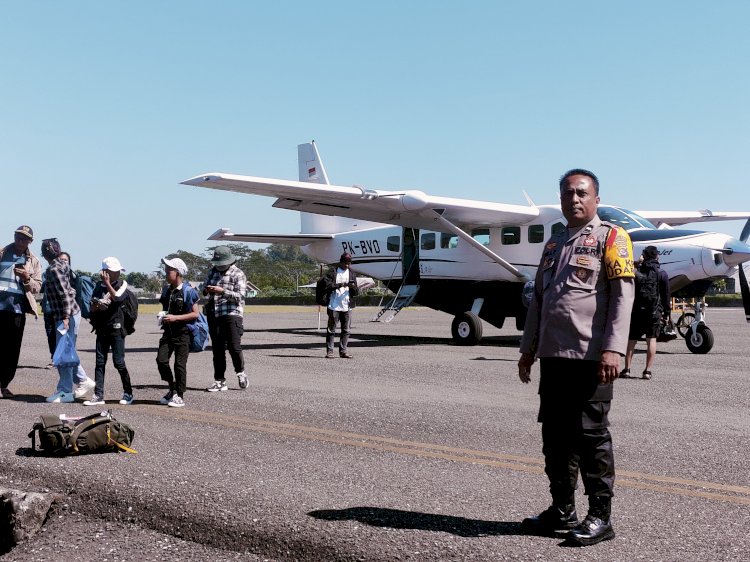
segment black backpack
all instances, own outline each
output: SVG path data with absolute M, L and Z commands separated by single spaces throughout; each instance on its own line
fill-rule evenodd
M 135 325 L 138 315 L 138 299 L 134 292 L 127 288 L 126 288 L 125 293 L 126 297 L 122 304 L 123 320 L 123 326 L 127 335 L 132 334 L 135 330 Z
M 330 299 L 330 295 L 329 284 L 326 275 L 318 280 L 316 285 L 315 298 L 316 302 L 319 306 L 323 306 L 327 307 L 329 303 Z
M 659 273 L 657 268 L 650 267 L 643 272 L 640 270 L 636 270 L 635 275 L 635 285 L 636 289 L 635 300 L 635 306 L 645 313 L 649 313 L 655 318 L 661 317 L 661 310 L 659 292 Z

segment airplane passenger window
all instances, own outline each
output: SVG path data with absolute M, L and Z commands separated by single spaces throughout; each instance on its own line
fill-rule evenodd
M 421 236 L 420 250 L 430 250 L 435 249 L 435 242 L 436 238 L 435 233 L 426 233 Z
M 487 247 L 490 243 L 490 232 L 488 228 L 480 228 L 472 230 L 471 234 L 474 239 Z
M 530 225 L 528 228 L 528 241 L 531 243 L 540 243 L 544 242 L 544 225 Z
M 551 230 L 552 234 L 555 235 L 560 233 L 566 229 L 566 225 L 560 222 L 556 222 L 558 223 L 553 224 Z
M 512 226 L 514 227 L 503 227 L 501 233 L 501 239 L 503 245 L 512 245 L 520 243 L 520 227 Z
M 440 243 L 440 247 L 444 249 L 452 248 L 456 248 L 458 244 L 458 238 L 455 234 L 441 233 Z
M 400 236 L 389 236 L 387 239 L 387 250 L 393 252 L 400 252 Z

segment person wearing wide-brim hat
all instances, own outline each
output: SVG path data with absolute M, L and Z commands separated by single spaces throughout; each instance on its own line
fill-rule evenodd
M 35 295 L 40 293 L 42 284 L 42 270 L 40 261 L 28 248 L 34 237 L 33 230 L 28 225 L 21 225 L 14 231 L 14 241 L 0 250 L 0 332 L 2 336 L 0 340 L 0 398 L 13 398 L 13 393 L 7 388 L 15 376 L 25 328 L 26 314 L 31 314 L 38 317 Z
M 208 322 L 213 354 L 214 382 L 206 391 L 211 392 L 220 392 L 229 390 L 225 379 L 226 361 L 225 348 L 229 352 L 240 390 L 248 387 L 248 379 L 245 373 L 244 357 L 241 346 L 241 338 L 244 332 L 243 318 L 244 314 L 244 302 L 247 286 L 247 280 L 245 274 L 236 264 L 237 259 L 228 246 L 216 246 L 211 260 L 212 268 L 202 286 L 203 296 L 209 296 L 204 308 Z

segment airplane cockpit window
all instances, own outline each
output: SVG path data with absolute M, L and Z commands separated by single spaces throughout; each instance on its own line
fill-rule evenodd
M 420 250 L 431 250 L 435 249 L 436 236 L 434 232 L 432 233 L 426 233 L 422 234 L 420 244 Z
M 475 240 L 484 245 L 487 246 L 490 244 L 490 230 L 487 228 L 472 229 L 471 235 Z
M 627 209 L 604 206 L 599 206 L 597 213 L 601 220 L 607 221 L 622 227 L 627 231 L 644 228 L 653 229 L 657 228 L 651 222 L 646 219 Z
M 530 225 L 528 228 L 528 239 L 529 243 L 540 243 L 544 242 L 544 225 Z
M 391 252 L 400 252 L 400 236 L 389 236 L 387 239 L 387 250 Z
M 557 222 L 552 225 L 551 231 L 552 235 L 556 235 L 559 234 L 566 229 L 566 225 L 560 222 Z
M 514 226 L 509 227 L 503 227 L 501 231 L 501 239 L 503 245 L 512 245 L 520 243 L 520 227 Z
M 456 235 L 447 233 L 441 233 L 440 243 L 440 247 L 443 249 L 456 248 L 458 244 L 458 238 Z

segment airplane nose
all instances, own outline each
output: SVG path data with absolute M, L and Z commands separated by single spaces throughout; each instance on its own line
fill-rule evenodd
M 724 255 L 724 262 L 730 266 L 735 266 L 750 261 L 750 245 L 735 239 L 727 241 L 722 251 Z

